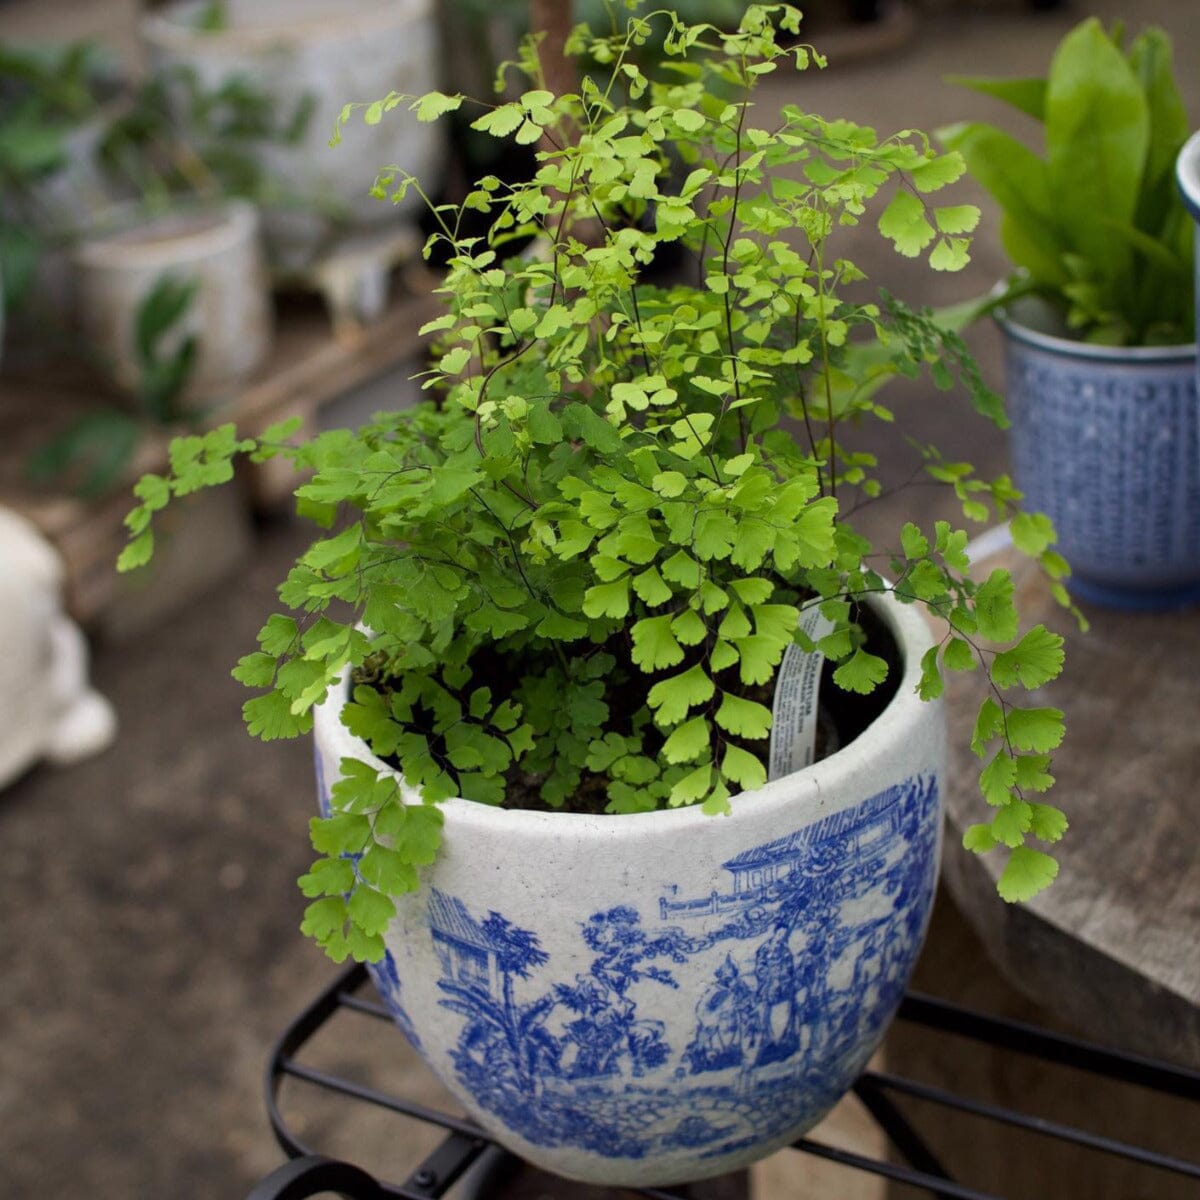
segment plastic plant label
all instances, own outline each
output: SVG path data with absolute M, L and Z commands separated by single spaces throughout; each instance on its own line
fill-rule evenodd
M 773 721 L 769 744 L 768 779 L 773 780 L 802 769 L 814 762 L 818 719 L 818 690 L 825 657 L 819 650 L 808 652 L 793 643 L 786 648 L 777 676 L 773 705 Z M 801 614 L 799 627 L 815 643 L 832 631 L 834 624 L 820 613 L 819 607 L 815 606 Z

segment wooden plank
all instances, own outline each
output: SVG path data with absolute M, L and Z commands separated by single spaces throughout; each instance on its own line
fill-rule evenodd
M 1200 613 L 1135 614 L 1083 606 L 1092 628 L 1084 635 L 1054 602 L 1038 570 L 1009 547 L 994 553 L 976 567 L 978 578 L 999 564 L 1013 571 L 1020 609 L 1028 626 L 1040 621 L 1065 635 L 1067 658 L 1063 676 L 1033 696 L 1031 702 L 1059 707 L 1066 713 L 1067 735 L 1054 760 L 1054 801 L 1067 812 L 1072 827 L 1055 851 L 1062 868 L 1054 885 L 1028 905 L 1006 905 L 994 892 L 1001 856 L 975 857 L 960 849 L 962 831 L 985 812 L 976 783 L 981 764 L 966 748 L 984 681 L 976 675 L 951 677 L 946 688 L 951 735 L 945 880 L 1007 978 L 1024 993 L 1056 1010 L 1065 1020 L 1100 1040 L 1200 1066 L 1200 823 L 1196 818 L 1194 791 L 1200 772 Z

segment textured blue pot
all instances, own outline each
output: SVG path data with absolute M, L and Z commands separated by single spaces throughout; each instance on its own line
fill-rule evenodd
M 1164 347 L 1105 347 L 1071 340 L 1052 328 L 1045 306 L 1027 298 L 996 314 L 1006 342 L 1006 380 L 1013 475 L 1029 510 L 1048 513 L 1059 532 L 1058 549 L 1072 566 L 1071 591 L 1084 599 L 1112 607 L 1151 610 L 1178 608 L 1200 601 L 1200 405 L 1197 400 L 1195 345 Z
M 930 635 L 919 613 L 890 599 L 870 601 L 901 649 L 904 666 L 897 693 L 870 727 L 833 756 L 732 799 L 730 816 L 713 818 L 692 807 L 627 816 L 509 811 L 459 799 L 444 801 L 444 845 L 417 892 L 401 897 L 385 939 L 387 955 L 371 972 L 397 1023 L 473 1118 L 508 1148 L 550 1171 L 612 1187 L 668 1184 L 732 1171 L 795 1140 L 822 1118 L 852 1083 L 881 1041 L 914 966 L 932 905 L 940 850 L 944 723 L 940 702 L 922 702 L 914 693 Z M 344 690 L 319 707 L 313 721 L 322 805 L 348 755 L 387 770 L 339 721 Z

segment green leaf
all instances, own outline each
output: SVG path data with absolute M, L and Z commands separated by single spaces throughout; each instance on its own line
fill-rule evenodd
M 1146 97 L 1149 115 L 1149 140 L 1136 225 L 1140 230 L 1160 230 L 1177 200 L 1174 194 L 1174 164 L 1180 148 L 1190 132 L 1188 116 L 1174 78 L 1171 41 L 1162 29 L 1151 27 L 1142 31 L 1131 43 L 1128 53 L 1128 61 Z
M 1040 793 L 1047 791 L 1054 784 L 1054 777 L 1048 773 L 1049 759 L 1048 755 L 1018 755 L 1016 759 L 1016 776 L 1015 783 L 1017 788 Z
M 684 645 L 696 645 L 704 641 L 708 633 L 708 629 L 704 622 L 695 611 L 688 609 L 677 616 L 672 622 L 671 629 L 678 641 Z
M 715 716 L 716 723 L 725 730 L 738 736 L 753 739 L 767 738 L 772 725 L 772 714 L 770 709 L 760 703 L 726 692 Z
M 133 489 L 134 494 L 141 500 L 146 508 L 152 512 L 160 510 L 166 506 L 170 498 L 170 489 L 168 481 L 163 477 L 151 474 L 146 474 L 141 477 Z
M 1059 675 L 1064 661 L 1063 638 L 1039 624 L 1028 631 L 1015 646 L 997 655 L 992 664 L 992 676 L 995 683 L 1002 688 L 1012 687 L 1019 682 L 1027 690 L 1042 686 Z
M 436 91 L 424 95 L 415 102 L 415 109 L 418 121 L 431 122 L 444 115 L 459 109 L 465 98 L 461 95 L 449 95 Z
M 671 629 L 672 615 L 666 615 L 642 619 L 631 627 L 633 646 L 631 653 L 632 660 L 642 671 L 651 672 L 671 667 L 683 661 L 684 653 Z
M 153 554 L 154 544 L 153 532 L 149 529 L 145 529 L 130 541 L 121 551 L 117 560 L 117 571 L 124 573 L 145 565 L 149 562 Z
M 761 578 L 743 578 L 731 580 L 729 584 L 730 588 L 742 603 L 750 606 L 761 605 L 770 600 L 774 592 L 775 585 L 769 580 Z
M 677 726 L 663 744 L 662 754 L 669 763 L 684 763 L 694 761 L 711 752 L 710 733 L 708 721 L 704 716 L 697 716 Z
M 917 690 L 919 697 L 923 700 L 928 701 L 941 697 L 944 691 L 944 683 L 938 665 L 938 646 L 930 647 L 923 655 L 921 661 L 921 678 L 918 683 Z
M 942 142 L 962 154 L 972 175 L 992 196 L 1005 213 L 1000 232 L 1006 251 L 1015 264 L 1028 270 L 1037 281 L 1058 286 L 1068 281 L 1061 259 L 1068 246 L 1059 227 L 1045 164 L 1020 142 L 999 130 L 983 124 L 967 123 L 950 127 L 939 132 Z
M 519 103 L 511 102 L 499 106 L 470 123 L 472 128 L 499 138 L 506 137 L 517 130 L 525 120 L 524 110 Z
M 1040 122 L 1044 119 L 1046 91 L 1046 80 L 1039 78 L 1013 78 L 1009 79 L 952 75 L 947 77 L 947 82 L 998 98 Z
M 312 898 L 322 896 L 340 896 L 349 892 L 355 885 L 355 874 L 353 866 L 349 859 L 339 857 L 320 859 L 315 862 L 308 873 L 297 880 L 301 890 L 306 897 Z
M 679 550 L 662 564 L 662 574 L 664 578 L 688 589 L 693 589 L 699 586 L 701 575 L 701 569 L 698 563 L 683 550 Z
M 340 934 L 347 917 L 347 903 L 341 898 L 332 896 L 314 902 L 306 907 L 301 928 L 304 933 L 315 938 L 324 945 L 329 936 L 336 933 Z
M 991 739 L 1001 733 L 1004 728 L 1004 714 L 999 704 L 989 696 L 982 702 L 973 731 L 971 749 L 976 755 L 982 757 L 986 752 L 986 748 Z
M 962 844 L 966 850 L 976 853 L 986 853 L 995 847 L 998 843 L 993 835 L 989 824 L 973 824 L 965 831 Z
M 1058 709 L 1043 707 L 1027 709 L 1011 709 L 1007 716 L 1006 724 L 1008 736 L 1015 749 L 1043 753 L 1053 750 L 1061 743 L 1064 733 L 1063 713 Z
M 935 231 L 925 215 L 925 209 L 920 200 L 907 191 L 899 190 L 877 220 L 879 232 L 893 243 L 897 252 L 908 257 L 917 257 L 935 237 Z
M 1000 806 L 1007 804 L 1011 798 L 1012 789 L 1015 783 L 1017 770 L 1016 763 L 1006 750 L 1000 749 L 982 771 L 979 778 L 980 790 L 989 805 Z
M 905 557 L 911 560 L 923 558 L 929 553 L 929 543 L 915 524 L 908 522 L 901 529 L 901 544 Z
M 936 191 L 958 180 L 967 168 L 962 155 L 953 152 L 929 159 L 912 168 L 908 174 L 919 192 L 926 193 Z
M 536 632 L 539 636 L 553 640 L 567 642 L 580 639 L 587 635 L 588 629 L 587 624 L 557 612 L 549 612 L 539 623 L 536 628 Z
M 543 128 L 530 120 L 523 120 L 515 136 L 515 143 L 522 145 L 531 145 L 537 142 L 542 136 Z
M 687 477 L 678 471 L 664 471 L 655 475 L 652 481 L 652 486 L 655 492 L 667 498 L 673 498 L 682 494 L 687 485 Z
M 276 667 L 276 657 L 262 652 L 255 652 L 242 657 L 231 673 L 234 678 L 248 687 L 270 687 L 274 679 Z
M 438 361 L 438 369 L 447 374 L 459 374 L 471 359 L 471 348 L 464 346 L 456 346 L 444 353 Z
M 1022 512 L 1014 515 L 1010 522 L 1010 531 L 1014 545 L 1024 554 L 1033 557 L 1038 557 L 1052 544 L 1058 540 L 1051 519 L 1043 513 L 1026 513 Z
M 978 207 L 973 205 L 960 205 L 939 207 L 934 210 L 935 222 L 939 231 L 946 234 L 965 234 L 974 230 L 978 224 L 981 215 Z
M 536 443 L 547 445 L 557 445 L 563 440 L 563 427 L 561 422 L 547 405 L 539 404 L 530 409 L 527 420 L 530 435 Z
M 712 778 L 712 765 L 706 762 L 673 784 L 668 801 L 672 807 L 697 802 L 709 792 Z
M 722 761 L 721 770 L 725 778 L 741 785 L 743 789 L 749 791 L 762 787 L 767 781 L 766 769 L 756 756 L 736 745 L 730 744 L 726 748 Z
M 792 642 L 799 623 L 800 615 L 799 611 L 794 605 L 778 604 L 759 604 L 750 609 L 753 616 L 756 633 L 784 644 Z
M 373 888 L 360 884 L 355 890 L 348 903 L 348 915 L 351 921 L 369 936 L 383 934 L 395 913 L 395 905 L 391 899 Z
M 953 272 L 963 269 L 969 261 L 967 250 L 969 243 L 966 238 L 941 237 L 928 259 L 931 270 Z M 973 519 L 985 521 L 987 514 L 986 508 L 972 506 L 969 510 L 964 503 L 964 512 Z
M 629 611 L 629 599 L 630 581 L 627 575 L 608 583 L 597 584 L 588 588 L 584 595 L 583 610 L 585 615 L 592 618 L 607 617 L 618 619 L 626 616 Z
M 734 520 L 728 513 L 710 510 L 702 510 L 695 520 L 693 547 L 696 557 L 703 561 L 728 558 L 738 536 L 738 527 Z
M 1018 799 L 1011 799 L 1003 806 L 991 822 L 991 830 L 997 841 L 1011 848 L 1023 845 L 1025 834 L 1029 831 L 1032 819 L 1032 807 L 1027 803 Z
M 870 693 L 888 675 L 887 661 L 858 648 L 850 658 L 836 669 L 833 675 L 833 680 L 836 685 L 844 690 L 862 694 Z
M 1048 187 L 1057 200 L 1061 228 L 1069 234 L 1072 244 L 1109 278 L 1120 278 L 1125 268 L 1122 255 L 1115 251 L 1099 217 L 1125 224 L 1133 224 L 1149 143 L 1149 112 L 1145 96 L 1133 71 L 1096 18 L 1089 18 L 1068 33 L 1059 46 L 1050 65 L 1045 104 L 1046 167 Z
M 945 666 L 949 669 L 957 671 L 973 671 L 977 665 L 977 659 L 969 644 L 960 637 L 952 637 L 946 645 L 944 655 Z
M 1011 851 L 1008 862 L 997 884 L 997 890 L 1004 900 L 1011 903 L 1028 901 L 1053 882 L 1058 873 L 1058 863 L 1050 855 L 1025 847 L 1019 847 Z
M 1052 843 L 1060 840 L 1069 826 L 1065 814 L 1055 807 L 1042 804 L 1032 804 L 1031 809 L 1031 817 L 1029 831 L 1038 839 Z
M 657 568 L 652 566 L 636 576 L 633 581 L 633 588 L 636 594 L 647 604 L 652 607 L 656 607 L 670 600 L 673 594 L 671 590 L 664 581 Z
M 777 641 L 760 635 L 731 639 L 738 652 L 740 660 L 740 678 L 744 684 L 763 684 L 771 680 L 780 661 L 785 647 Z
M 271 692 L 247 701 L 243 705 L 243 718 L 251 735 L 265 741 L 294 737 L 307 733 L 311 728 L 311 712 L 295 714 L 291 710 L 291 702 L 288 697 L 278 692 Z
M 1005 570 L 998 568 L 992 571 L 988 578 L 978 589 L 975 596 L 975 613 L 978 624 L 978 632 L 983 638 L 995 642 L 1006 642 L 1016 637 L 1018 618 L 1013 601 L 1014 587 L 1011 575 Z
M 316 817 L 310 819 L 309 826 L 312 845 L 319 853 L 330 856 L 359 853 L 371 840 L 371 826 L 368 817 L 360 814 L 339 813 L 326 818 Z
M 686 671 L 656 683 L 647 695 L 647 702 L 651 708 L 656 710 L 655 719 L 660 726 L 675 725 L 685 717 L 690 707 L 705 703 L 711 698 L 716 688 L 700 664 L 696 664 Z

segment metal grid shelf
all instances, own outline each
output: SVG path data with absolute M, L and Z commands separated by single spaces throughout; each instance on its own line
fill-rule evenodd
M 304 1064 L 299 1058 L 308 1041 L 330 1021 L 363 1018 L 391 1021 L 384 1006 L 358 994 L 368 979 L 364 968 L 355 965 L 339 975 L 286 1029 L 273 1050 L 266 1072 L 266 1102 L 273 1131 L 290 1161 L 256 1186 L 248 1200 L 303 1200 L 333 1191 L 351 1200 L 429 1200 L 445 1196 L 471 1167 L 486 1164 L 493 1179 L 518 1164 L 472 1121 L 382 1092 L 364 1083 Z M 920 1081 L 886 1072 L 866 1071 L 852 1089 L 903 1162 L 866 1157 L 805 1137 L 794 1143 L 793 1150 L 906 1185 L 938 1200 L 1003 1200 L 1007 1198 L 955 1182 L 894 1100 L 903 1097 L 1012 1127 L 1032 1137 L 1054 1139 L 1197 1181 L 1200 1195 L 1200 1159 L 1185 1159 L 968 1097 Z M 289 1130 L 280 1106 L 280 1089 L 287 1078 L 445 1130 L 445 1140 L 401 1183 L 378 1181 L 356 1166 L 321 1156 Z M 1018 1022 L 992 1017 L 920 993 L 906 995 L 897 1019 L 921 1025 L 948 1037 L 960 1037 L 1125 1084 L 1134 1084 L 1196 1105 L 1200 1121 L 1200 1071 L 1114 1050 Z M 655 1200 L 687 1200 L 683 1192 L 647 1187 L 628 1192 Z

